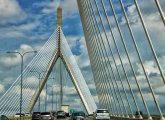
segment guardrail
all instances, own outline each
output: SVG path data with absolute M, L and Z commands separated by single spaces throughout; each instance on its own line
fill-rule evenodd
M 9 116 L 9 118 L 8 116 L 9 120 L 32 120 L 32 117 L 30 116 L 25 116 L 20 118 L 20 117 Z

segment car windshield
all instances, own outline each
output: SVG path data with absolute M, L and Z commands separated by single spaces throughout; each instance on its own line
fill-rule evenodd
M 64 111 L 59 111 L 56 113 L 64 113 Z
M 39 112 L 33 112 L 33 114 L 31 115 L 36 116 L 42 114 Z
M 21 113 L 17 113 L 14 115 L 25 115 L 23 113 L 19 114 Z
M 108 110 L 97 110 L 97 113 L 109 113 Z
M 40 114 L 40 112 L 35 112 L 32 114 Z
M 74 115 L 72 116 L 85 116 L 85 113 L 81 112 L 77 112 L 72 114 Z
M 50 112 L 42 112 L 41 115 L 50 115 Z

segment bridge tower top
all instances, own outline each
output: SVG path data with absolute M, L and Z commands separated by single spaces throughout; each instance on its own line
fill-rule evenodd
M 61 27 L 62 25 L 62 7 L 60 5 L 57 9 L 57 19 L 56 24 L 58 28 L 58 26 Z

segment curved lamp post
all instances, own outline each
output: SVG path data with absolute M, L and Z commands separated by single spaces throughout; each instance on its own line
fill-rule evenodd
M 29 71 L 32 72 L 36 72 L 38 74 L 39 86 L 39 90 L 40 88 L 40 84 L 41 74 L 47 71 L 37 72 L 39 71 Z M 40 94 L 38 98 L 39 103 L 38 104 L 38 109 L 40 113 Z
M 21 81 L 20 85 L 21 87 L 20 100 L 20 116 L 21 116 L 22 110 L 22 86 L 23 88 L 22 84 L 23 78 L 22 72 L 23 74 L 23 58 L 25 54 L 30 53 L 37 53 L 37 51 L 28 51 L 21 54 L 22 53 L 15 51 L 17 52 L 9 51 L 5 53 L 15 53 L 20 55 L 21 59 Z M 20 117 L 20 118 L 21 118 L 21 117 Z
M 47 109 L 46 110 L 47 106 L 47 88 L 48 86 L 46 81 L 46 90 L 45 103 L 45 113 Z M 50 79 L 56 79 L 54 78 L 47 78 Z M 52 87 L 52 86 L 51 85 L 51 87 Z

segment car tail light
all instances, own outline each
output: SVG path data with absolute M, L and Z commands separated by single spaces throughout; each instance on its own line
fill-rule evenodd
M 76 118 L 73 118 L 73 120 L 76 120 Z

